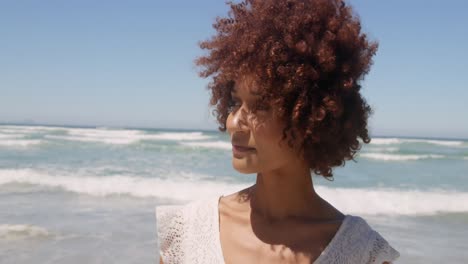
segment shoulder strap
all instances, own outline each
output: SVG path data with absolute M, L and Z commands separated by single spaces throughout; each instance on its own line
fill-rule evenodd
M 156 207 L 156 217 L 157 233 L 159 249 L 159 253 L 164 263 L 164 264 L 183 263 L 184 255 L 183 244 L 184 240 L 184 236 L 186 233 L 186 228 L 184 216 L 184 205 L 161 205 Z
M 187 254 L 187 260 L 193 264 L 218 264 L 223 263 L 219 256 L 221 254 L 217 245 L 217 239 L 219 228 L 217 214 L 217 207 L 218 197 L 212 196 L 194 201 L 189 204 L 186 209 L 187 221 L 187 234 L 188 234 L 186 246 Z
M 217 207 L 218 197 L 209 197 L 195 200 L 183 205 L 162 205 L 156 207 L 156 215 L 159 250 L 159 252 L 164 264 L 182 263 L 201 264 L 218 264 L 222 263 L 222 255 L 216 241 L 219 229 L 217 215 Z
M 373 230 L 373 238 L 370 242 L 369 247 L 369 260 L 365 263 L 374 264 L 372 263 L 379 264 L 385 262 L 393 263 L 396 259 L 400 257 L 400 253 L 389 244 L 377 231 Z

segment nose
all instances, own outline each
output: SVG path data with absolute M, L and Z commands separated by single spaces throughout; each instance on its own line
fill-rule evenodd
M 237 110 L 238 111 L 232 112 L 230 113 L 227 119 L 227 123 L 226 125 L 228 132 L 232 135 L 234 132 L 239 131 L 248 132 L 250 128 L 249 127 L 247 120 L 247 113 L 242 107 Z

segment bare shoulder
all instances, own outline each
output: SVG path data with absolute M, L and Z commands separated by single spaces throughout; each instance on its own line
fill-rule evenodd
M 222 196 L 219 202 L 219 212 L 221 216 L 227 217 L 231 219 L 236 219 L 242 222 L 246 223 L 248 220 L 248 214 L 250 207 L 248 198 L 243 195 L 242 191 L 240 191 L 227 195 Z
M 237 210 L 244 210 L 248 209 L 249 205 L 249 198 L 250 200 L 249 194 L 250 196 L 249 188 L 248 188 L 232 193 L 228 195 L 224 195 L 220 200 L 220 205 L 231 208 Z

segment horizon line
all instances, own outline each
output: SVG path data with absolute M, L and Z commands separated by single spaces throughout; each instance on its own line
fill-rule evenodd
M 216 129 L 196 128 L 181 128 L 167 127 L 143 126 L 126 126 L 104 125 L 82 125 L 84 124 L 76 125 L 67 124 L 47 123 L 39 123 L 32 121 L 25 121 L 23 122 L 0 122 L 0 126 L 3 125 L 29 126 L 36 126 L 59 127 L 82 128 L 103 128 L 126 129 L 147 129 L 160 130 L 175 131 L 173 130 L 192 131 L 213 132 L 224 133 Z M 383 138 L 396 138 L 419 139 L 424 139 L 447 140 L 457 140 L 468 141 L 468 138 L 450 137 L 438 137 L 416 136 L 392 135 L 377 135 L 377 134 L 370 137 Z

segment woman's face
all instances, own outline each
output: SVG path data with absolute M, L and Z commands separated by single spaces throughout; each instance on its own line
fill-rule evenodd
M 227 130 L 230 136 L 233 147 L 233 156 L 232 165 L 239 172 L 248 174 L 251 173 L 268 172 L 285 166 L 290 163 L 297 162 L 298 156 L 295 151 L 288 146 L 286 141 L 281 141 L 284 125 L 279 118 L 275 109 L 259 110 L 254 114 L 250 112 L 251 107 L 257 97 L 249 92 L 249 89 L 255 89 L 254 83 L 246 81 L 236 82 L 232 96 L 237 103 L 235 109 L 228 116 L 226 123 Z M 255 149 L 240 152 L 236 151 L 234 145 L 238 145 Z M 290 138 L 288 133 L 287 141 Z

